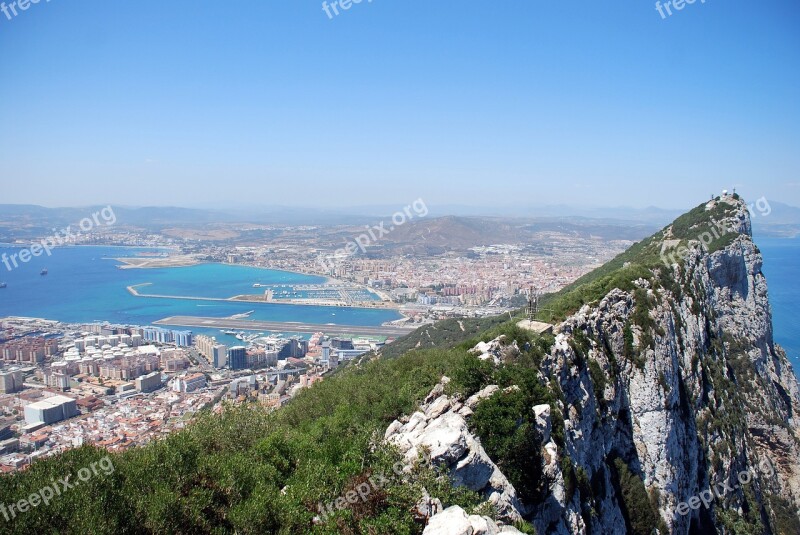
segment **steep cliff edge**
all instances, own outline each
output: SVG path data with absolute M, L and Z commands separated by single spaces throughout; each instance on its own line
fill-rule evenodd
M 723 197 L 702 205 L 618 259 L 617 265 L 587 283 L 575 285 L 549 304 L 553 315 L 581 300 L 587 303 L 556 325 L 555 339 L 547 342 L 550 350 L 535 360 L 539 382 L 549 390 L 542 405 L 524 407 L 533 415 L 515 414 L 518 429 L 529 421 L 537 436 L 529 448 L 530 456 L 541 460 L 541 472 L 509 478 L 517 485 L 531 486 L 518 509 L 542 533 L 679 533 L 797 533 L 800 492 L 800 388 L 785 354 L 773 341 L 771 315 L 761 256 L 751 237 L 748 209 L 737 197 Z M 464 458 L 447 460 L 455 482 L 485 463 L 459 449 Z M 493 394 L 476 406 L 492 404 L 493 414 L 506 414 L 516 401 L 506 401 L 499 387 L 491 384 Z M 488 451 L 497 439 L 479 423 L 469 423 L 475 436 L 457 433 L 461 442 L 488 441 Z M 498 448 L 492 460 L 500 467 L 518 468 L 518 449 Z M 426 419 L 427 429 L 438 429 L 441 419 L 471 418 L 461 408 Z M 397 425 L 386 433 L 395 444 L 411 444 Z M 427 437 L 432 448 L 448 451 L 447 436 Z M 516 357 L 505 355 L 492 366 L 512 365 Z M 483 369 L 481 388 L 497 374 Z M 494 341 L 495 347 L 511 342 L 507 337 Z M 502 492 L 494 487 L 488 495 L 498 497 Z M 501 491 L 516 498 L 514 487 Z M 507 502 L 501 516 L 509 519 Z

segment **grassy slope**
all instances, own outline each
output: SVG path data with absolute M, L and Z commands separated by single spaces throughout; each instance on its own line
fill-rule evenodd
M 431 348 L 449 348 L 475 337 L 509 320 L 508 315 L 483 318 L 448 319 L 430 325 L 426 325 L 392 343 L 381 350 L 381 356 L 388 358 L 396 358 L 411 350 Z
M 652 236 L 637 243 L 607 263 L 580 278 L 557 293 L 547 295 L 542 300 L 542 307 L 550 310 L 541 312 L 540 317 L 543 321 L 555 321 L 562 320 L 585 304 L 589 304 L 599 300 L 616 287 L 631 292 L 634 288 L 633 282 L 639 278 L 652 279 L 658 277 L 665 281 L 669 280 L 669 270 L 663 262 L 661 255 L 662 244 L 667 230 L 671 230 L 671 239 L 680 240 L 680 245 L 685 246 L 689 240 L 697 240 L 701 234 L 714 228 L 714 222 L 721 220 L 735 211 L 733 206 L 723 203 L 718 203 L 713 210 L 705 210 L 705 202 L 677 219 L 671 224 Z M 708 249 L 712 252 L 726 246 L 739 234 L 732 232 L 713 240 Z

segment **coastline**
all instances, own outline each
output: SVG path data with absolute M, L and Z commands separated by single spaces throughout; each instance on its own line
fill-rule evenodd
M 107 248 L 130 249 L 154 249 L 175 250 L 179 250 L 179 248 L 175 246 L 156 246 L 134 245 L 116 245 L 94 244 L 59 244 L 51 247 L 52 250 L 56 250 L 60 248 L 71 248 L 84 247 Z M 34 244 L 41 243 L 41 240 L 36 240 L 29 243 L 14 243 L 0 242 L 0 247 L 21 248 L 27 248 Z
M 189 255 L 184 255 L 187 262 L 183 263 L 178 262 L 161 265 L 140 265 L 130 260 L 137 260 L 137 257 L 128 257 L 110 258 L 125 265 L 118 266 L 119 269 L 151 269 L 181 267 L 187 267 L 203 265 L 241 266 L 261 270 L 316 277 L 323 280 L 323 284 L 347 283 L 348 282 L 328 276 L 311 272 L 284 269 L 240 263 L 232 263 L 213 261 L 205 261 L 197 259 L 193 259 L 194 261 L 188 262 Z M 171 258 L 178 258 L 178 255 L 172 257 L 148 259 L 153 261 L 160 260 L 165 261 Z

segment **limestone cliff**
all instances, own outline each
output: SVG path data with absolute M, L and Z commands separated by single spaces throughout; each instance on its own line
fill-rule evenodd
M 418 413 L 388 429 L 386 438 L 412 457 L 422 445 L 434 452 L 435 460 L 448 468 L 454 481 L 480 492 L 497 507 L 501 524 L 524 516 L 540 534 L 609 533 L 788 533 L 796 527 L 800 497 L 800 387 L 785 354 L 773 341 L 771 314 L 761 255 L 752 240 L 747 207 L 737 198 L 724 196 L 699 207 L 643 243 L 604 279 L 608 290 L 555 325 L 555 338 L 538 368 L 541 383 L 559 394 L 553 402 L 530 407 L 534 418 L 541 461 L 540 498 L 526 504 L 481 446 L 480 438 L 470 431 L 469 419 L 476 405 L 501 390 L 493 384 L 468 400 L 445 396 L 441 384 Z M 509 339 L 475 348 L 497 366 L 508 358 Z

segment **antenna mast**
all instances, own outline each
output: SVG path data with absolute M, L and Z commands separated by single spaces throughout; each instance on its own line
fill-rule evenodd
M 538 306 L 539 296 L 539 292 L 532 286 L 529 290 L 529 297 L 527 311 L 526 311 L 529 321 L 535 321 L 535 317 L 539 310 Z

